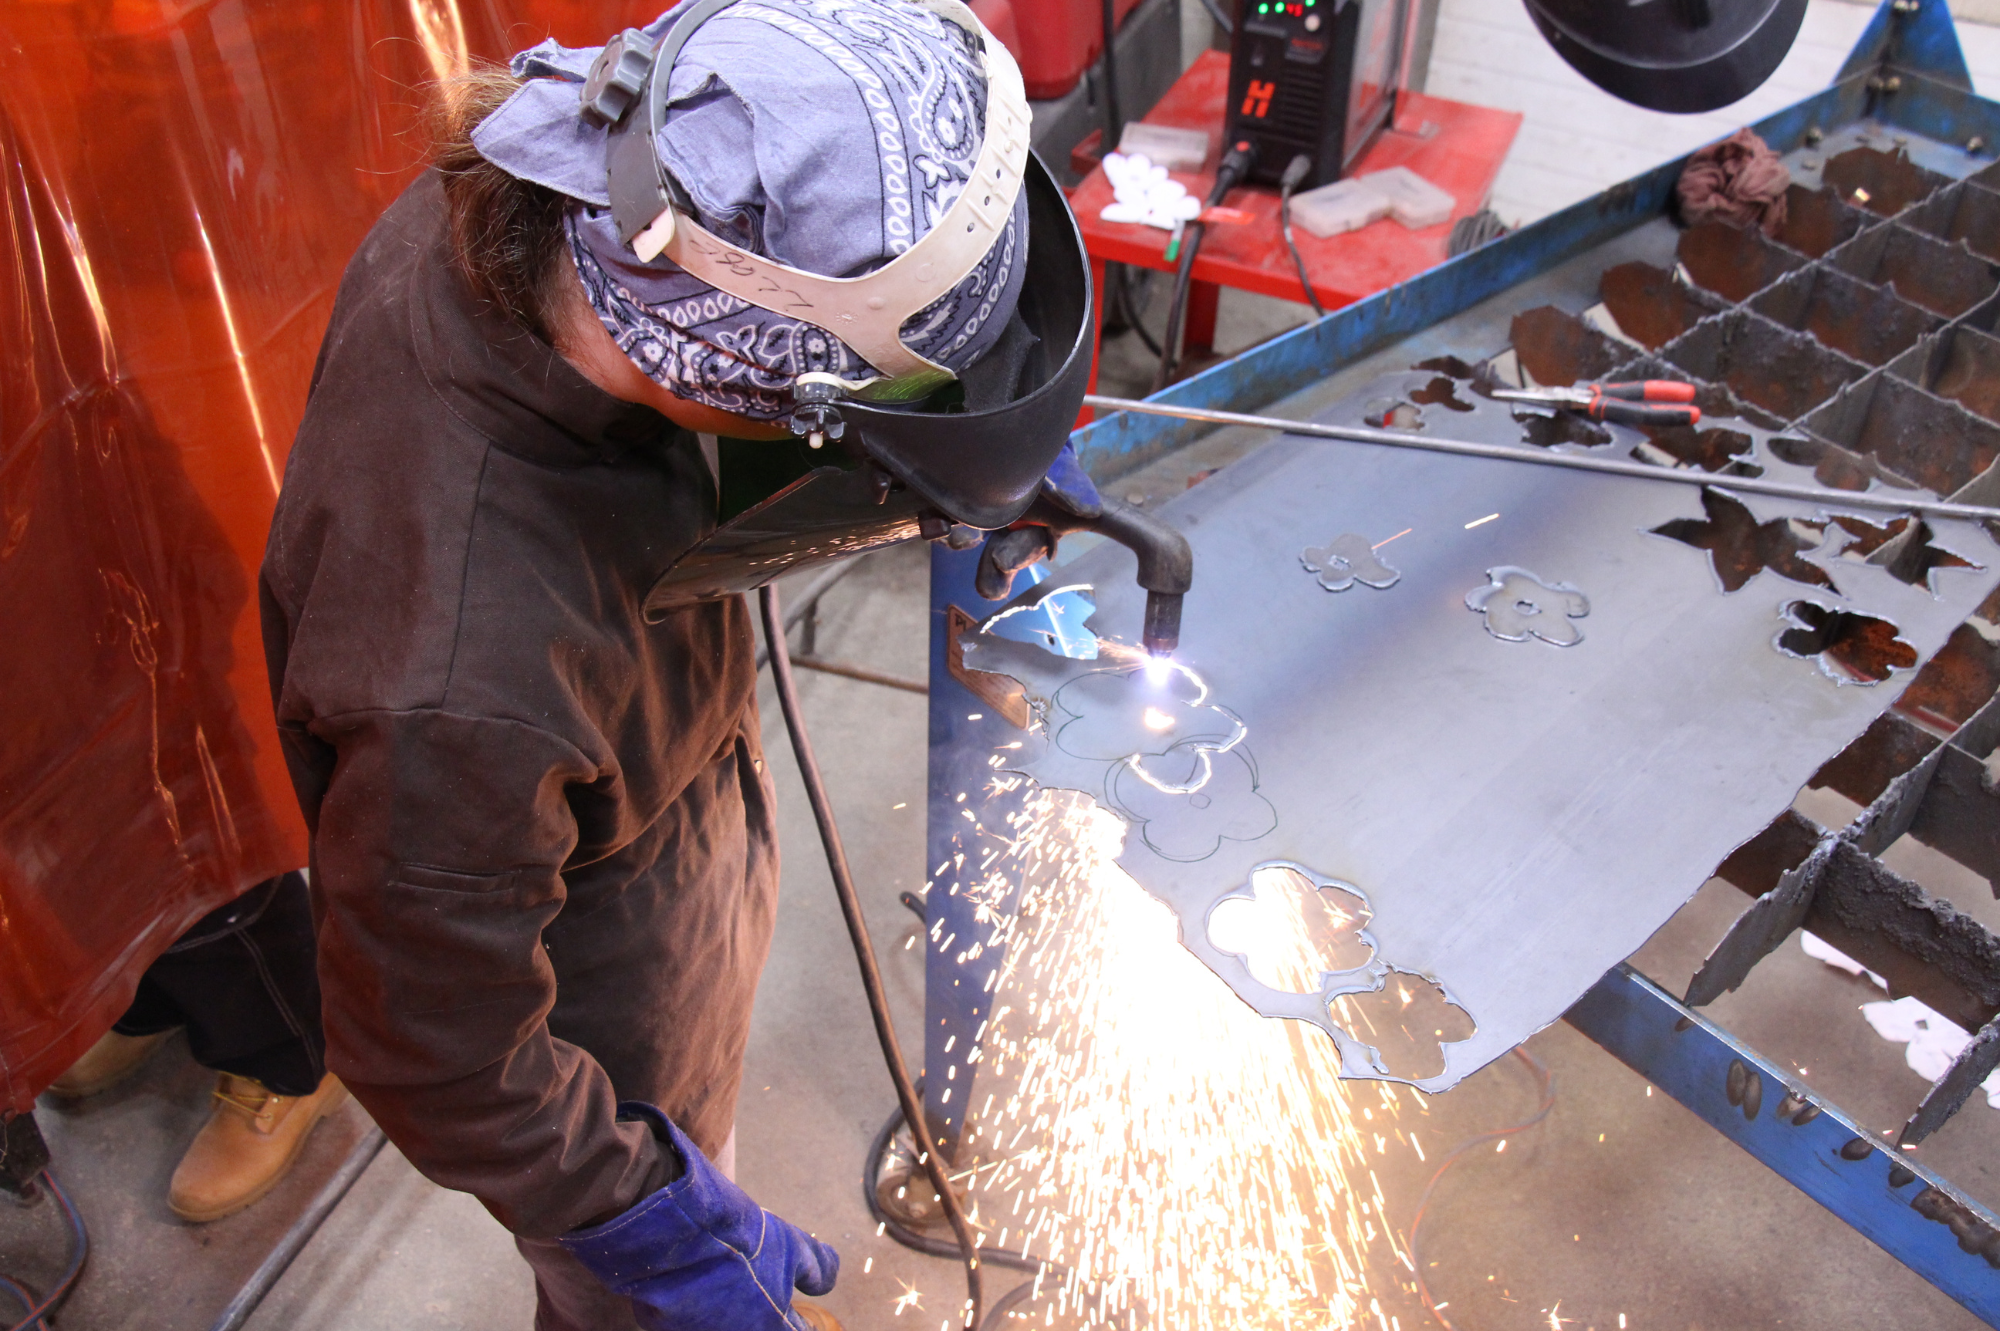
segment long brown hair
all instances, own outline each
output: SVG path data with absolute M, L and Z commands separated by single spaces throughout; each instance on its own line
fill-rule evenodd
M 437 86 L 427 117 L 433 164 L 442 176 L 454 261 L 475 293 L 545 339 L 550 339 L 549 317 L 555 307 L 564 234 L 565 195 L 513 176 L 483 158 L 472 143 L 472 131 L 522 85 L 504 66 L 482 62 Z

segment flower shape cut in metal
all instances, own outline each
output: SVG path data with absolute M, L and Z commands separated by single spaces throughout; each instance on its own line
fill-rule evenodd
M 1054 712 L 1061 719 L 1052 726 L 1058 748 L 1075 758 L 1106 762 L 1127 761 L 1146 773 L 1149 759 L 1183 746 L 1207 752 L 1223 752 L 1235 747 L 1245 736 L 1244 724 L 1236 714 L 1211 702 L 1207 684 L 1191 670 L 1175 662 L 1156 661 L 1138 669 L 1089 672 L 1067 682 L 1053 694 Z M 1155 772 L 1151 779 L 1166 780 Z
M 1216 854 L 1223 841 L 1255 841 L 1271 833 L 1278 823 L 1275 808 L 1259 792 L 1254 760 L 1241 748 L 1217 752 L 1192 741 L 1142 763 L 1135 757 L 1117 765 L 1108 777 L 1108 792 L 1116 809 L 1134 823 L 1147 847 L 1164 859 L 1193 863 Z
M 1325 546 L 1306 548 L 1300 558 L 1306 570 L 1317 574 L 1321 586 L 1330 592 L 1341 592 L 1358 582 L 1379 589 L 1387 589 L 1399 580 L 1401 573 L 1381 560 L 1365 536 L 1348 532 L 1335 538 Z
M 1582 631 L 1570 621 L 1588 615 L 1589 601 L 1579 590 L 1565 583 L 1549 583 L 1528 570 L 1509 565 L 1487 570 L 1488 583 L 1467 594 L 1465 603 L 1469 609 L 1483 613 L 1487 631 L 1503 641 L 1524 641 L 1530 636 L 1559 647 L 1571 646 L 1582 640 Z

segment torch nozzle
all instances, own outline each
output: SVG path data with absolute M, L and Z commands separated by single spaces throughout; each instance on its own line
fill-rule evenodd
M 1181 593 L 1149 591 L 1147 599 L 1141 642 L 1145 651 L 1154 658 L 1162 660 L 1169 658 L 1178 644 L 1183 597 Z
M 1148 593 L 1141 637 L 1142 648 L 1155 657 L 1164 657 L 1178 647 L 1183 597 L 1192 585 L 1192 551 L 1184 536 L 1171 525 L 1137 507 L 1106 497 L 1101 515 L 1084 525 L 1131 550 L 1138 560 L 1137 582 Z

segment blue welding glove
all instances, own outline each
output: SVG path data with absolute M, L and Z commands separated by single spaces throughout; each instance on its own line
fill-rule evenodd
M 676 1150 L 686 1166 L 683 1176 L 610 1221 L 563 1235 L 558 1241 L 610 1290 L 632 1300 L 639 1325 L 647 1331 L 810 1331 L 792 1307 L 792 1290 L 819 1296 L 833 1288 L 839 1266 L 836 1251 L 762 1208 L 717 1169 L 665 1115 L 650 1105 L 630 1101 L 619 1106 L 620 1119 L 641 1119 Z
M 1009 598 L 1015 575 L 1039 560 L 1054 557 L 1060 536 L 1089 526 L 1103 511 L 1103 501 L 1070 443 L 1066 442 L 1042 482 L 1039 493 L 1027 513 L 1009 528 L 988 534 L 975 575 L 975 588 L 984 599 L 999 601 Z

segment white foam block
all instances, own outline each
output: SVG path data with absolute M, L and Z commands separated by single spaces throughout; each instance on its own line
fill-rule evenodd
M 1449 220 L 1455 208 L 1454 196 L 1405 167 L 1396 167 L 1355 178 L 1390 199 L 1393 214 L 1400 223 L 1413 229 L 1431 226 Z
M 1206 131 L 1148 124 L 1143 122 L 1129 122 L 1123 127 L 1118 148 L 1121 154 L 1146 156 L 1152 162 L 1170 170 L 1199 171 L 1209 153 L 1210 137 Z
M 1292 220 L 1317 237 L 1325 238 L 1360 228 L 1389 214 L 1393 201 L 1382 192 L 1358 180 L 1348 179 L 1333 182 L 1293 196 L 1290 203 Z

